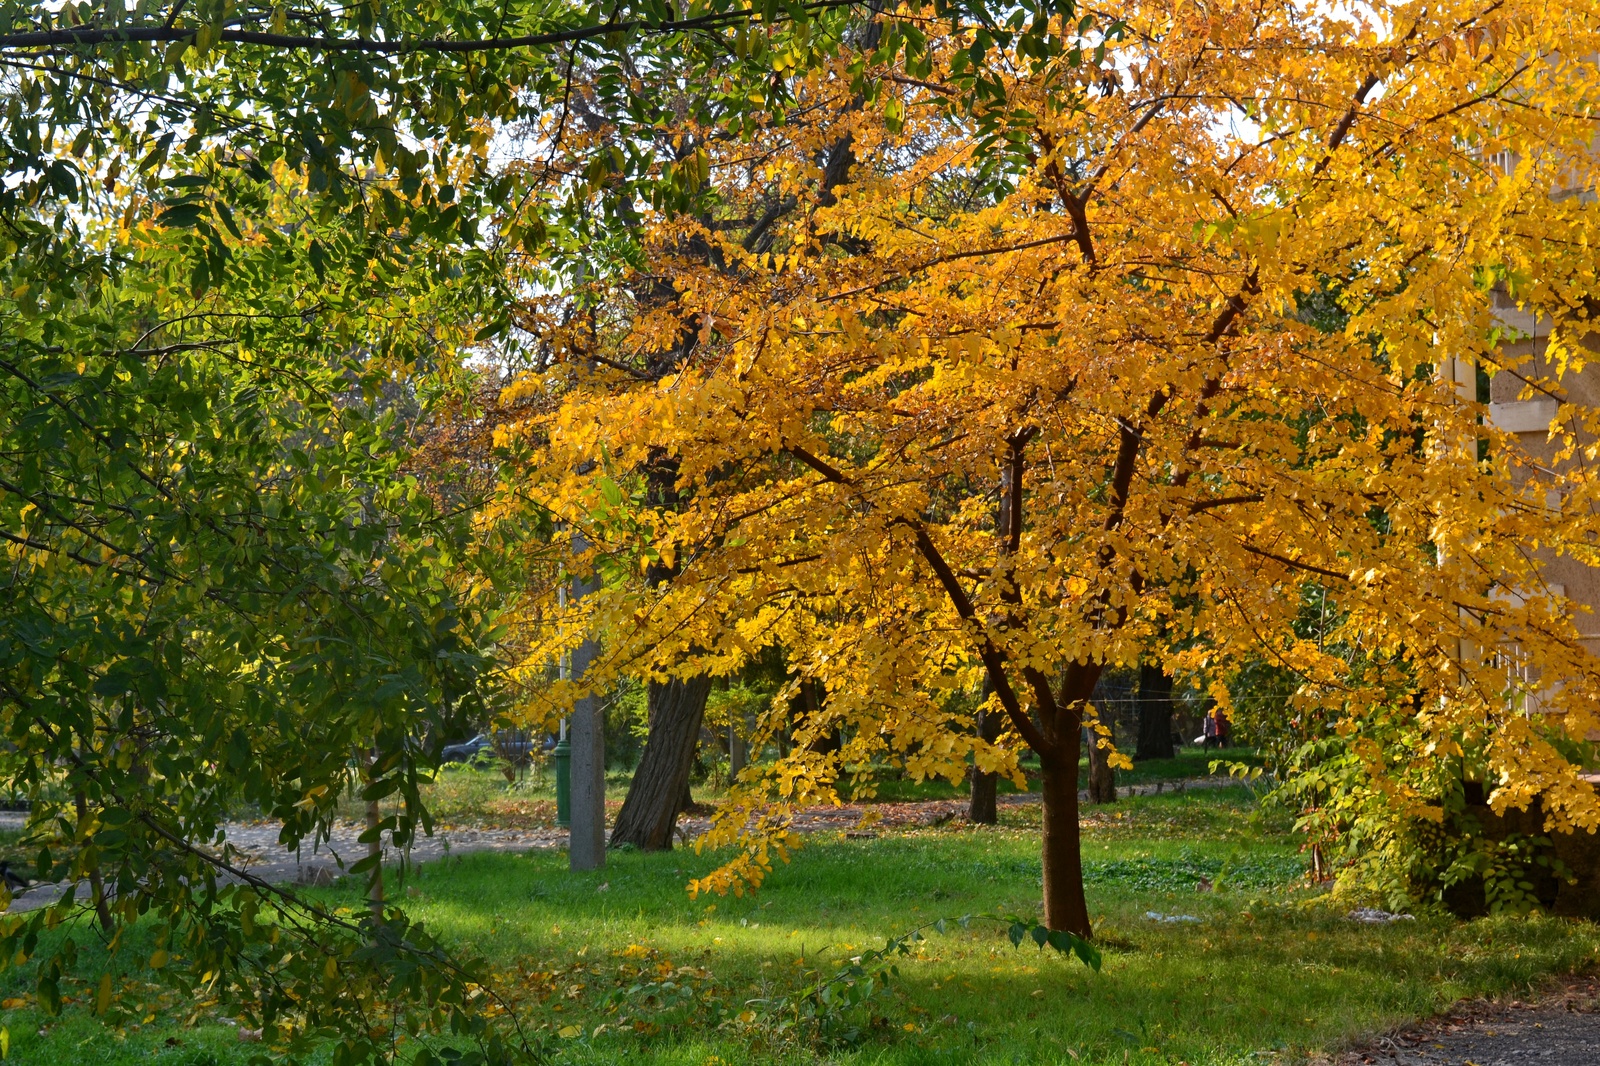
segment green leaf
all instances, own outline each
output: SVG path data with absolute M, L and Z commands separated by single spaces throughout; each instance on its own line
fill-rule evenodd
M 490 322 L 477 331 L 473 338 L 476 343 L 488 340 L 503 333 L 510 325 L 510 318 L 502 317 Z
M 37 982 L 37 995 L 40 1006 L 47 1015 L 53 1017 L 59 1015 L 61 1011 L 61 997 L 58 983 L 54 975 L 50 973 L 45 973 L 40 976 Z
M 317 277 L 319 282 L 326 282 L 328 269 L 326 253 L 322 244 L 314 238 L 309 244 L 307 252 L 308 261 Z
M 1059 930 L 1051 930 L 1048 934 L 1048 941 L 1051 946 L 1063 954 L 1070 952 L 1074 954 L 1084 963 L 1096 971 L 1100 970 L 1102 962 L 1101 953 L 1092 943 L 1067 931 Z
M 193 203 L 186 203 L 170 207 L 159 214 L 155 220 L 158 225 L 176 228 L 187 228 L 195 226 L 200 219 L 202 209 L 201 205 Z
M 232 212 L 228 205 L 221 201 L 216 201 L 213 205 L 218 216 L 229 233 L 235 240 L 240 241 L 244 239 L 234 220 Z
M 392 777 L 375 781 L 362 789 L 360 793 L 360 798 L 367 801 L 374 801 L 383 799 L 391 795 L 401 787 L 402 783 L 401 779 Z

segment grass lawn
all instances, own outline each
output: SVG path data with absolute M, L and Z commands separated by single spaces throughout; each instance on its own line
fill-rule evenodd
M 1251 749 L 1231 748 L 1218 751 L 1189 746 L 1177 750 L 1174 758 L 1146 760 L 1135 763 L 1133 769 L 1115 773 L 1118 787 L 1143 785 L 1209 776 L 1212 762 L 1235 763 L 1256 767 L 1263 765 L 1264 757 Z M 967 783 L 954 784 L 942 778 L 917 782 L 908 778 L 886 775 L 875 782 L 874 800 L 885 801 L 937 800 L 963 798 L 968 795 Z M 1022 765 L 1030 793 L 1039 791 L 1040 785 L 1037 763 L 1029 755 Z M 1087 757 L 1080 759 L 1080 787 L 1087 787 L 1089 769 Z M 1009 780 L 1001 779 L 998 783 L 998 794 L 1013 794 L 1019 791 Z M 841 795 L 850 798 L 849 782 L 841 782 Z
M 1101 973 L 1033 948 L 1014 949 L 1000 926 L 978 924 L 931 935 L 898 964 L 899 977 L 848 1021 L 861 1030 L 856 1041 L 821 1046 L 800 1040 L 754 1001 L 794 990 L 810 970 L 826 971 L 922 922 L 970 913 L 1037 914 L 1039 886 L 1037 807 L 1003 808 L 1000 828 L 943 827 L 865 839 L 816 836 L 753 897 L 690 900 L 683 884 L 715 861 L 691 852 L 613 854 L 605 871 L 571 875 L 561 853 L 461 856 L 425 868 L 395 889 L 412 912 L 462 946 L 486 957 L 531 1024 L 553 1035 L 559 1062 L 689 1066 L 818 1061 L 905 1066 L 940 1063 L 1206 1066 L 1300 1060 L 1475 994 L 1524 989 L 1549 973 L 1583 969 L 1600 960 L 1600 929 L 1544 918 L 1466 922 L 1427 917 L 1380 927 L 1351 923 L 1302 885 L 1302 863 L 1283 818 L 1260 813 L 1245 788 L 1142 797 L 1091 811 L 1085 833 L 1090 899 L 1106 958 Z M 28 974 L 0 974 L 13 1063 L 239 1064 L 259 1050 L 213 1022 L 185 1028 L 189 1004 L 174 1004 L 121 1035 L 106 1032 L 76 1004 L 59 1020 L 46 1019 L 32 1004 Z M 360 906 L 356 887 L 321 890 L 331 903 Z M 85 949 L 80 973 L 91 982 L 99 976 L 99 949 Z M 1146 912 L 1200 919 L 1169 923 L 1150 920 Z
M 426 799 L 437 820 L 446 825 L 492 825 L 510 828 L 527 828 L 553 824 L 555 811 L 553 776 L 545 766 L 523 771 L 511 782 L 494 766 L 450 764 L 426 788 Z M 1207 776 L 1214 761 L 1261 766 L 1262 757 L 1250 749 L 1232 748 L 1219 752 L 1190 747 L 1180 749 L 1174 759 L 1138 761 L 1133 770 L 1117 772 L 1118 786 L 1139 785 Z M 887 773 L 874 782 L 875 794 L 859 798 L 891 802 L 965 798 L 969 786 L 940 779 L 917 781 Z M 620 807 L 632 775 L 628 770 L 612 770 L 607 773 L 607 805 Z M 692 791 L 698 801 L 715 802 L 726 794 L 725 781 L 712 780 L 694 784 Z M 1023 763 L 1031 791 L 1038 792 L 1039 784 L 1036 765 Z M 355 821 L 364 816 L 364 809 L 352 800 L 342 814 Z M 998 782 L 1000 794 L 1012 794 L 1018 791 L 1009 780 Z M 840 782 L 841 796 L 851 799 L 850 781 Z M 1081 777 L 1087 786 L 1087 759 L 1081 761 Z

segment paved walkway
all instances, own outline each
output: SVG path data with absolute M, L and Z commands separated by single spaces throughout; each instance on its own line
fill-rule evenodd
M 255 876 L 273 883 L 328 884 L 350 865 L 366 855 L 366 846 L 357 839 L 365 827 L 354 823 L 336 824 L 329 840 L 316 849 L 288 850 L 278 843 L 280 827 L 276 822 L 228 823 L 224 836 L 245 857 L 244 867 Z M 806 808 L 796 813 L 792 827 L 802 833 L 837 831 L 873 835 L 879 831 L 940 825 L 965 815 L 966 799 L 933 801 L 862 803 Z M 447 856 L 488 851 L 519 853 L 534 849 L 556 849 L 567 845 L 567 830 L 548 827 L 531 829 L 453 828 L 417 840 L 407 856 L 412 863 L 432 862 Z M 1119 796 L 1147 795 L 1222 787 L 1235 782 L 1219 776 L 1120 787 Z M 36 884 L 14 898 L 10 910 L 16 912 L 46 906 L 61 898 L 67 884 Z M 680 840 L 690 843 L 710 826 L 710 818 L 696 815 L 679 821 Z M 1014 806 L 1040 802 L 1038 793 L 999 795 L 999 805 Z M 0 828 L 22 829 L 27 815 L 18 812 L 0 812 Z M 77 885 L 78 898 L 88 897 L 86 884 Z M 874 816 L 868 825 L 862 825 L 869 813 Z M 393 852 L 386 848 L 386 862 Z
M 1551 996 L 1531 1002 L 1490 1003 L 1468 1002 L 1456 1004 L 1447 1016 L 1340 1056 L 1337 1066 L 1594 1066 L 1600 1062 L 1600 988 L 1594 978 L 1575 978 Z

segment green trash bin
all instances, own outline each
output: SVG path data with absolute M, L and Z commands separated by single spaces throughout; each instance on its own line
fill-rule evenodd
M 571 788 L 570 769 L 571 747 L 567 737 L 564 722 L 560 737 L 552 752 L 555 772 L 556 806 L 556 824 L 562 828 L 570 828 L 570 802 Z

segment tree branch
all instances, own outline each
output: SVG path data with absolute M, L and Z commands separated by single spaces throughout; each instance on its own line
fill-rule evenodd
M 1054 757 L 1054 746 L 1026 714 L 1007 676 L 1005 656 L 982 629 L 974 606 L 955 573 L 921 525 L 910 518 L 902 516 L 894 522 L 911 530 L 919 552 L 929 564 L 960 618 L 980 635 L 979 653 L 996 693 L 1017 731 L 1031 747 L 1043 757 Z M 848 476 L 803 448 L 791 445 L 785 449 L 832 483 L 849 486 L 855 484 Z M 1045 697 L 1050 696 L 1046 687 Z
M 1054 746 L 1023 710 L 1007 675 L 1005 657 L 985 633 L 981 638 L 979 653 L 995 691 L 1017 731 L 1034 750 L 1046 758 L 1055 756 Z M 911 530 L 919 552 L 929 564 L 956 610 L 959 617 L 981 633 L 974 606 L 951 568 L 925 530 L 906 517 L 896 520 Z
M 1194 502 L 1189 506 L 1189 515 L 1196 515 L 1212 508 L 1244 503 L 1255 503 L 1264 501 L 1264 495 L 1256 494 L 1240 495 L 1210 499 Z
M 1240 541 L 1239 546 L 1250 553 L 1279 562 L 1296 569 L 1319 574 L 1346 583 L 1350 581 L 1348 575 L 1329 570 L 1315 565 L 1294 560 L 1267 550 Z
M 223 29 L 217 37 L 218 42 L 317 52 L 353 52 L 398 55 L 423 52 L 440 53 L 469 53 L 534 48 L 586 40 L 618 33 L 668 34 L 757 20 L 757 11 L 745 10 L 709 14 L 689 19 L 654 21 L 641 19 L 585 25 L 546 33 L 479 40 L 456 40 L 436 38 L 397 41 L 283 34 L 239 29 Z M 130 43 L 169 43 L 193 40 L 202 27 L 177 27 L 169 24 L 160 26 L 100 28 L 72 27 L 0 35 L 0 51 L 28 50 Z M 803 6 L 807 12 L 852 6 L 858 0 L 816 0 Z

